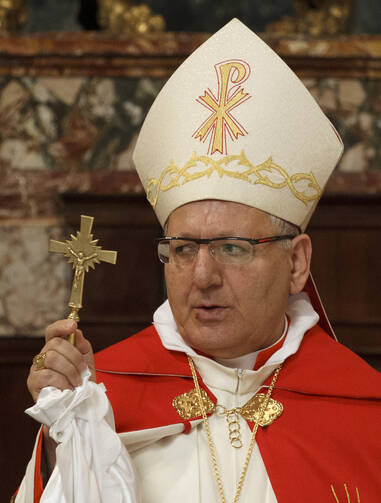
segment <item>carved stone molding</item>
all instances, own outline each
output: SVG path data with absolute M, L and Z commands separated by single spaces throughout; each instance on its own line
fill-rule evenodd
M 168 77 L 187 56 L 206 40 L 211 35 L 203 33 L 172 33 L 154 34 L 143 37 L 115 38 L 93 32 L 76 33 L 67 32 L 26 36 L 0 37 L 0 75 L 23 76 L 27 75 L 48 76 L 84 76 L 139 77 L 143 76 L 160 77 Z M 309 39 L 301 36 L 283 37 L 265 34 L 260 36 L 302 77 L 311 77 L 326 76 L 353 78 L 369 77 L 375 79 L 381 79 L 381 35 L 356 35 L 327 38 Z

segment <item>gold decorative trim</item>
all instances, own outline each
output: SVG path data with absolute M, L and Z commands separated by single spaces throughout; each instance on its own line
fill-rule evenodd
M 190 420 L 202 415 L 202 411 L 200 406 L 198 396 L 195 388 L 188 392 L 180 395 L 174 398 L 172 404 L 180 416 L 184 420 Z M 205 409 L 207 414 L 213 413 L 215 409 L 215 405 L 208 396 L 205 390 L 201 389 L 201 395 Z
M 336 503 L 341 503 L 336 493 L 334 486 L 331 483 L 330 487 L 334 497 Z M 347 501 L 346 503 L 351 503 L 351 499 L 349 493 L 348 488 L 346 483 L 344 483 L 344 487 L 346 495 Z M 359 491 L 357 487 L 355 487 L 356 495 L 356 503 L 361 503 L 360 500 L 360 496 Z
M 242 408 L 239 412 L 244 419 L 249 420 L 255 423 L 257 421 L 260 426 L 265 427 L 270 425 L 282 414 L 283 410 L 283 406 L 280 402 L 270 398 L 267 405 L 266 409 L 262 411 L 262 405 L 266 399 L 266 395 L 262 393 L 253 396 Z
M 320 198 L 322 190 L 312 172 L 308 173 L 296 173 L 289 175 L 287 171 L 274 163 L 271 156 L 264 162 L 256 167 L 247 158 L 243 150 L 239 155 L 229 155 L 217 161 L 207 156 L 197 156 L 195 152 L 187 163 L 181 169 L 172 160 L 168 167 L 164 169 L 158 179 L 152 178 L 148 180 L 147 189 L 147 199 L 155 209 L 160 193 L 204 177 L 210 178 L 215 171 L 220 178 L 226 176 L 241 180 L 253 185 L 261 184 L 274 189 L 281 189 L 288 187 L 292 194 L 305 205 Z M 306 193 L 307 188 L 311 189 L 310 193 Z M 301 184 L 298 190 L 297 184 Z
M 262 428 L 270 425 L 283 413 L 283 405 L 279 402 L 271 398 L 269 400 L 266 409 L 262 410 L 263 405 L 266 398 L 266 394 L 260 393 L 253 396 L 244 406 L 229 410 L 221 405 L 217 406 L 224 410 L 222 413 L 227 415 L 232 414 L 240 414 L 246 420 L 257 422 Z M 196 390 L 195 388 L 188 392 L 177 396 L 173 399 L 172 404 L 182 419 L 187 420 L 194 419 L 202 415 Z M 200 389 L 205 409 L 207 414 L 214 413 L 216 409 L 215 405 L 208 396 L 204 389 Z
M 11 1 L 7 0 L 0 0 L 0 32 L 2 35 L 11 32 L 15 32 L 20 30 L 25 23 L 27 18 L 25 0 L 15 0 Z
M 266 32 L 279 35 L 302 33 L 315 37 L 325 35 L 331 36 L 351 32 L 351 16 L 353 8 L 351 0 L 320 0 L 312 3 L 306 0 L 293 0 L 295 16 L 284 16 L 280 21 L 272 22 L 266 26 Z
M 150 33 L 163 32 L 165 29 L 165 21 L 162 15 L 154 14 L 149 6 L 145 4 L 135 5 L 129 0 L 98 0 L 98 21 L 101 27 L 108 32 L 115 35 L 129 35 L 138 34 L 143 35 Z

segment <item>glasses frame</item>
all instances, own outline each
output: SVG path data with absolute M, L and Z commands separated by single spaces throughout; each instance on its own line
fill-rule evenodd
M 232 241 L 244 241 L 248 242 L 252 245 L 255 245 L 273 242 L 289 239 L 293 239 L 298 235 L 294 234 L 288 234 L 284 235 L 279 235 L 271 236 L 260 238 L 256 238 L 236 237 L 238 236 L 230 237 L 202 238 L 178 237 L 179 236 L 174 237 L 168 236 L 160 238 L 156 238 L 155 241 L 158 247 L 162 241 L 188 241 L 193 242 L 199 245 L 204 244 L 209 245 L 210 242 L 227 240 Z M 158 252 L 159 259 L 162 263 L 166 264 L 170 263 L 162 260 Z M 212 253 L 209 254 L 215 259 Z

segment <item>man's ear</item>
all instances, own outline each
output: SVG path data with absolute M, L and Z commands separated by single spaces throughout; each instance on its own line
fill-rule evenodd
M 290 294 L 296 294 L 302 291 L 310 273 L 310 264 L 312 252 L 312 246 L 310 237 L 306 234 L 300 234 L 292 240 L 291 258 L 292 264 L 290 287 Z

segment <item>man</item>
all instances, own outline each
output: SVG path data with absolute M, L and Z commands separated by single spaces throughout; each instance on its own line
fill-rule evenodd
M 166 84 L 148 114 L 133 157 L 149 199 L 166 233 L 158 243 L 159 258 L 164 264 L 168 299 L 155 313 L 152 327 L 96 355 L 97 380 L 105 383 L 114 412 L 116 428 L 131 456 L 139 478 L 143 503 L 253 501 L 268 502 L 379 502 L 381 491 L 379 472 L 381 415 L 381 376 L 322 330 L 331 332 L 310 277 L 311 243 L 305 229 L 324 187 L 343 150 L 337 133 L 295 75 L 263 42 L 237 20 L 233 20 L 187 59 Z M 45 369 L 31 368 L 27 385 L 35 401 L 44 386 L 72 389 L 81 382 L 81 373 L 86 366 L 94 370 L 91 346 L 77 329 L 76 348 L 65 340 L 76 324 L 63 320 L 48 327 L 44 349 Z M 49 474 L 55 465 L 55 446 L 44 426 L 16 502 L 38 501 L 43 491 L 41 460 L 45 457 Z

